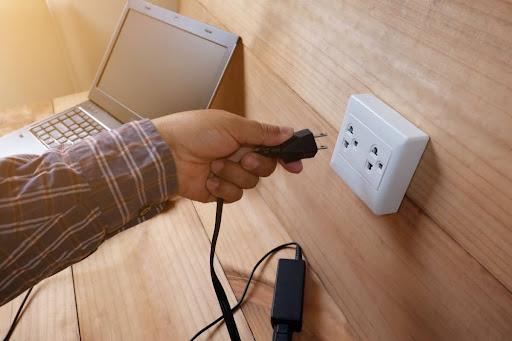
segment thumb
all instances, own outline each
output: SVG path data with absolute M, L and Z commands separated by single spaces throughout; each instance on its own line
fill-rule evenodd
M 252 120 L 242 119 L 239 124 L 236 130 L 236 138 L 240 144 L 273 146 L 280 144 L 293 136 L 294 130 L 290 127 L 279 126 L 267 124 Z

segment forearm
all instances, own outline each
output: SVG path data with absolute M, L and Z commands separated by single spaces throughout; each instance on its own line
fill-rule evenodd
M 158 134 L 150 121 L 133 122 L 113 131 L 100 134 L 69 147 L 51 151 L 41 156 L 23 156 L 0 160 L 0 306 L 30 286 L 91 254 L 107 238 L 159 212 L 167 200 L 177 192 L 175 167 L 168 147 Z

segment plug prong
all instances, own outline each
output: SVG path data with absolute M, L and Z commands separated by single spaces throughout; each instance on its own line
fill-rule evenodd
M 318 150 L 324 149 L 328 149 L 328 147 L 324 145 L 322 145 L 318 147 Z
M 314 135 L 314 138 L 326 137 L 328 135 L 325 133 L 321 133 Z

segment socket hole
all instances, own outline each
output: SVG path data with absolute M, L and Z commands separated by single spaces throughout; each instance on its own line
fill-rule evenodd
M 354 146 L 357 147 L 358 145 L 358 141 L 356 140 L 354 140 Z
M 383 165 L 380 161 L 379 163 L 378 161 L 377 166 L 379 169 L 380 170 L 384 169 L 383 168 Z
M 378 154 L 378 150 L 376 146 L 374 146 L 375 147 L 372 147 L 371 151 L 376 157 Z
M 343 143 L 344 147 L 347 148 L 348 148 L 349 144 L 350 143 L 346 140 L 344 140 Z
M 347 130 L 352 134 L 354 133 L 354 129 L 352 125 L 350 125 Z
M 371 162 L 367 162 L 366 167 L 368 171 L 371 171 L 373 167 L 373 164 Z

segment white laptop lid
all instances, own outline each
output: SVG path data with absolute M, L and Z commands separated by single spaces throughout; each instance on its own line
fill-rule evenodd
M 188 110 L 208 108 L 210 104 L 238 40 L 237 36 L 142 1 L 129 0 L 106 54 L 101 64 L 90 94 L 90 99 L 120 121 L 125 122 L 142 118 L 153 118 L 167 114 Z

